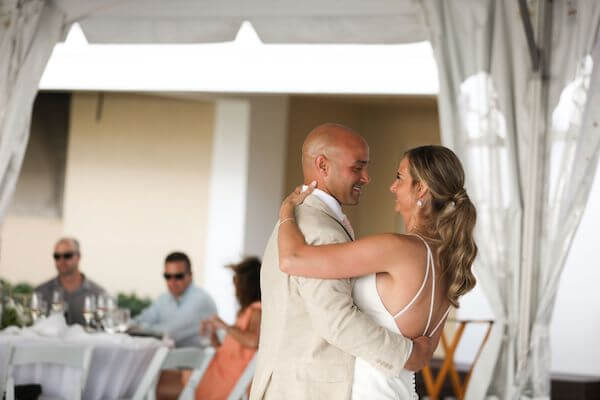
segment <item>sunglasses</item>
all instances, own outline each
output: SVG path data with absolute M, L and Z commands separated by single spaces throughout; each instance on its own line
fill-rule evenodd
M 75 252 L 67 252 L 63 253 L 53 253 L 53 256 L 54 260 L 58 261 L 59 260 L 62 258 L 66 260 L 68 260 L 72 259 L 75 254 Z
M 176 273 L 174 274 L 164 273 L 163 276 L 165 280 L 175 279 L 176 280 L 183 280 L 185 276 L 185 273 Z

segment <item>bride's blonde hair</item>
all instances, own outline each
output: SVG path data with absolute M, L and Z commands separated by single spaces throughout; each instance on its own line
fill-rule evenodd
M 458 307 L 458 298 L 475 287 L 476 280 L 471 270 L 478 249 L 473 237 L 473 231 L 476 221 L 476 210 L 464 188 L 465 177 L 463 168 L 459 159 L 451 150 L 445 147 L 432 145 L 418 147 L 407 151 L 404 155 L 409 161 L 409 169 L 414 185 L 422 181 L 428 186 L 431 197 L 431 204 L 420 210 L 423 223 L 418 229 L 425 235 L 435 240 L 438 244 L 437 253 L 443 276 L 448 284 L 447 297 L 453 306 Z

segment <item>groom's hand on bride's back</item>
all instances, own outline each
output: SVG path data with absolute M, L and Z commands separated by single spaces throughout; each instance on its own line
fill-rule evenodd
M 421 370 L 429 361 L 431 358 L 435 349 L 434 350 L 432 339 L 427 337 L 422 336 L 417 338 L 413 339 L 413 346 L 411 354 L 409 358 L 405 363 L 404 368 L 408 370 L 415 371 Z

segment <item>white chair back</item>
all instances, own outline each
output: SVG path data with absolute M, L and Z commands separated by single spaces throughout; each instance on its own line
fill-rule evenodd
M 17 346 L 13 347 L 9 357 L 8 368 L 8 378 L 6 386 L 6 400 L 15 400 L 14 387 L 15 384 L 13 375 L 14 367 L 24 365 L 45 363 L 58 364 L 82 370 L 81 371 L 81 377 L 79 382 L 75 382 L 76 385 L 74 389 L 73 400 L 80 400 L 82 397 L 89 370 L 92 352 L 92 348 L 88 346 L 68 346 L 52 344 L 50 345 L 34 345 L 25 347 Z
M 203 349 L 193 348 L 186 348 L 171 350 L 162 368 L 163 369 L 188 368 L 194 370 L 178 398 L 178 400 L 193 400 L 195 389 L 205 372 L 215 353 L 215 349 L 212 347 L 208 347 Z
M 137 388 L 131 400 L 144 400 L 152 392 L 155 387 L 161 367 L 168 353 L 169 349 L 166 347 L 159 347 L 156 351 Z
M 185 368 L 194 370 L 193 371 L 188 382 L 179 396 L 178 400 L 193 400 L 195 388 L 206 370 L 215 353 L 214 348 L 208 347 L 203 349 L 197 348 L 184 348 L 169 350 L 166 348 L 160 348 L 155 355 L 138 388 L 132 400 L 155 399 L 156 386 L 159 376 L 160 370 Z
M 6 345 L 6 357 L 0 357 L 0 399 L 5 393 L 6 385 L 8 377 L 8 369 L 9 361 L 12 356 L 13 347 L 10 345 Z
M 251 383 L 255 372 L 256 364 L 256 354 L 251 360 L 238 380 L 232 391 L 226 400 L 247 400 L 247 390 Z

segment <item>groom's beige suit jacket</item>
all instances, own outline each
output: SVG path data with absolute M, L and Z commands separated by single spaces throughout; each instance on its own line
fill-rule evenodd
M 266 246 L 261 270 L 262 318 L 256 371 L 251 390 L 250 400 L 319 400 L 350 400 L 355 357 L 360 357 L 390 376 L 397 375 L 402 369 L 412 350 L 412 342 L 378 325 L 369 317 L 357 309 L 351 297 L 352 284 L 350 279 L 326 280 L 295 277 L 282 273 L 279 268 L 278 255 L 278 229 L 276 226 Z M 312 193 L 296 210 L 296 220 L 308 243 L 315 245 L 346 242 L 351 240 L 350 236 L 326 204 Z

